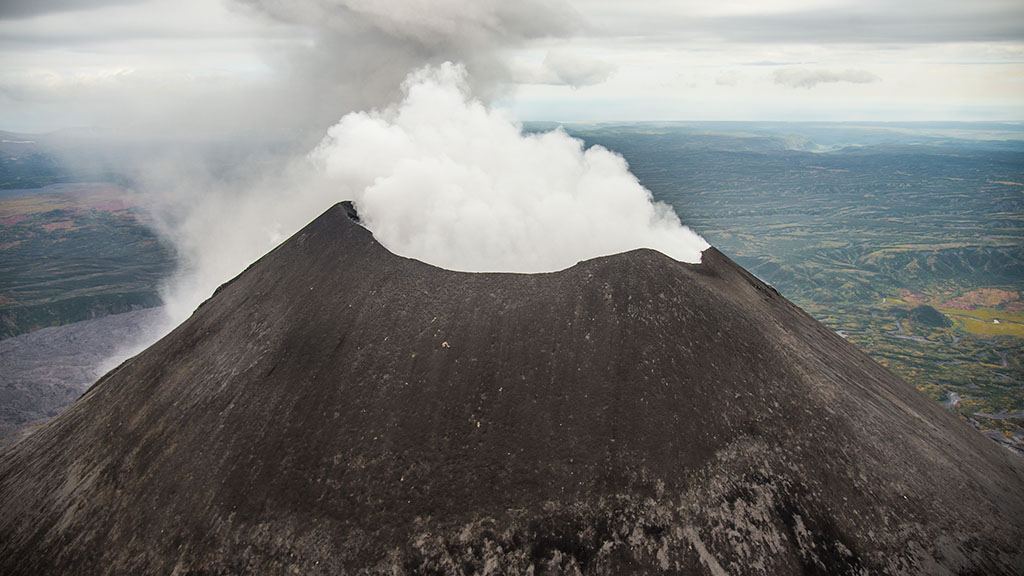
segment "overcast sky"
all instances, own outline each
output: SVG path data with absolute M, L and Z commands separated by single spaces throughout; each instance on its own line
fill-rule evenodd
M 521 120 L 1024 120 L 1024 3 L 1019 0 L 829 0 L 813 2 L 794 0 L 570 0 L 499 2 L 495 0 L 295 0 L 5 0 L 0 6 L 0 129 L 33 132 L 72 126 L 107 126 L 120 129 L 231 132 L 257 124 L 270 132 L 329 125 L 347 111 L 383 105 L 398 95 L 400 81 L 411 69 L 445 60 L 465 60 L 478 96 L 511 109 Z

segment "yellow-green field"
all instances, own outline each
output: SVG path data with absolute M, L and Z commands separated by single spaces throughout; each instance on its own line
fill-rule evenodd
M 1024 338 L 1024 312 L 1012 312 L 987 308 L 980 308 L 973 310 L 963 310 L 948 308 L 938 309 L 954 321 L 956 325 L 969 333 L 988 336 L 1013 336 L 1019 338 Z

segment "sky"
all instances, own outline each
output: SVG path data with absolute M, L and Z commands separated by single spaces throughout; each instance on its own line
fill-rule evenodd
M 6 0 L 0 7 L 0 129 L 35 133 L 79 125 L 142 131 L 186 131 L 192 135 L 250 132 L 268 136 L 302 126 L 321 131 L 347 112 L 399 99 L 401 79 L 422 64 L 464 60 L 477 97 L 508 109 L 521 120 L 590 121 L 699 120 L 971 121 L 1024 119 L 1024 3 L 1017 0 L 821 0 L 629 0 L 527 0 L 510 4 L 489 0 L 407 0 L 403 2 L 349 0 Z

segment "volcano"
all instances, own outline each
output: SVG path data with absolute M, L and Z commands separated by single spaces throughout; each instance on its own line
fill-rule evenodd
M 171 334 L 106 375 L 62 415 L 0 455 L 0 574 L 24 574 L 1008 574 L 1024 574 L 1024 463 L 912 388 L 714 249 L 705 250 L 701 264 L 683 264 L 649 249 L 589 260 L 559 272 L 540 274 L 458 273 L 393 255 L 351 217 L 351 208 L 338 204 L 224 286 Z

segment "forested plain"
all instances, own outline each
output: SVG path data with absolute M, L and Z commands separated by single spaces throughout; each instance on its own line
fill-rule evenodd
M 1024 133 L 1018 125 L 994 124 L 975 125 L 670 123 L 666 124 L 570 125 L 563 128 L 592 145 L 602 145 L 623 155 L 640 181 L 657 199 L 671 204 L 686 224 L 801 307 L 937 401 L 943 402 L 993 437 L 1019 449 L 1024 443 L 1024 190 Z

